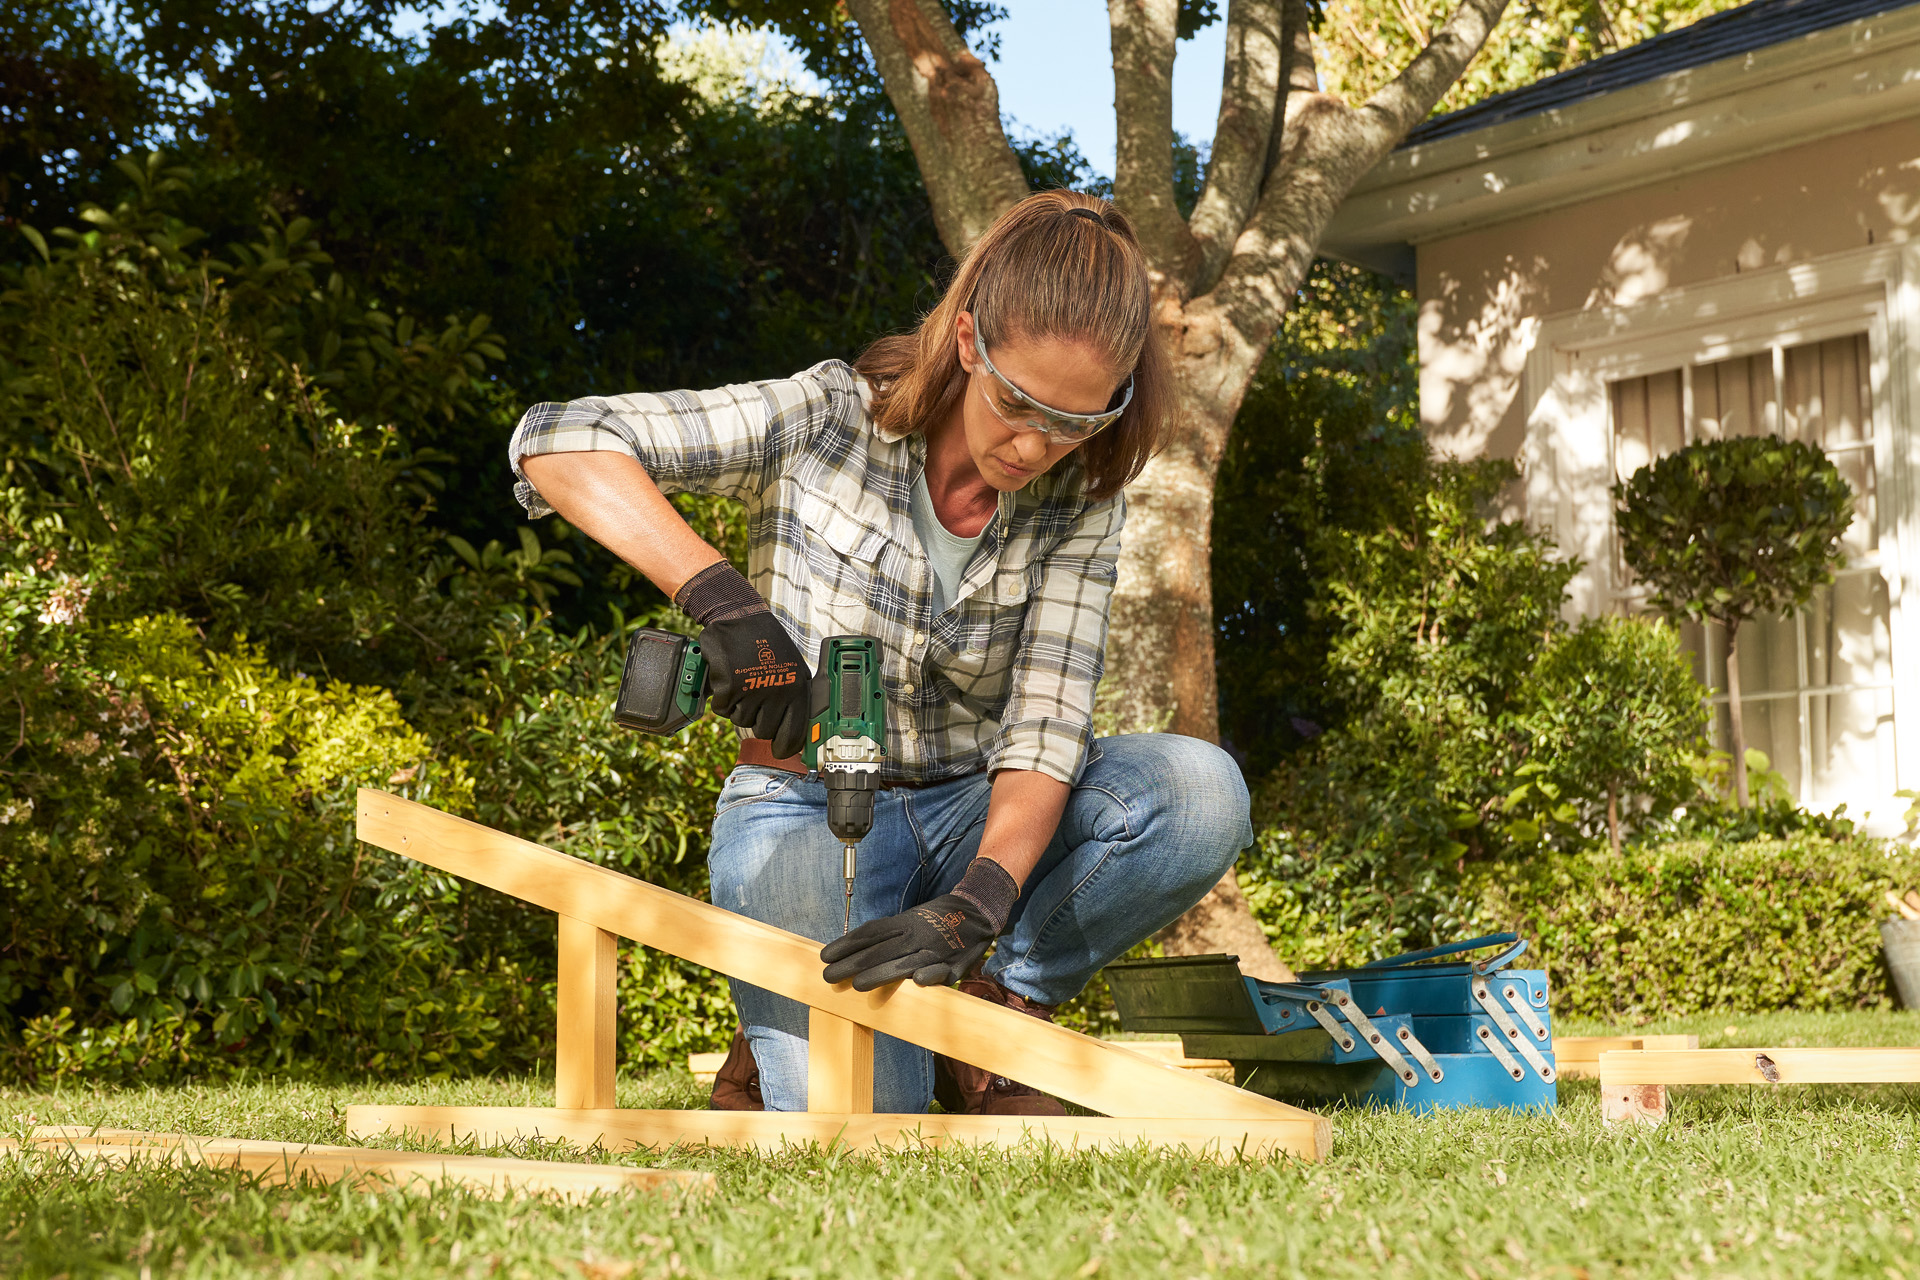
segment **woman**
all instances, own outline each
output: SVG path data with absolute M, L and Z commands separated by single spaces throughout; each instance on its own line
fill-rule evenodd
M 1121 491 L 1154 452 L 1171 409 L 1168 365 L 1154 338 L 1145 261 L 1125 216 L 1092 197 L 1059 190 L 1030 196 L 1003 216 L 970 250 L 943 299 L 913 334 L 880 339 L 852 366 L 831 360 L 788 379 L 703 391 L 593 398 L 529 409 L 511 443 L 520 499 L 534 518 L 555 510 L 653 581 L 699 623 L 717 711 L 741 726 L 740 757 L 719 798 L 709 861 L 714 903 L 827 943 L 825 979 L 866 989 L 907 976 L 924 984 L 961 979 L 961 990 L 1045 1018 L 1098 971 L 1196 903 L 1251 840 L 1247 794 L 1235 764 L 1215 746 L 1171 734 L 1094 738 L 1091 723 L 1125 510 Z M 807 714 L 806 655 L 835 633 L 879 638 L 888 718 L 887 764 L 872 830 L 860 847 L 854 930 L 842 939 L 841 849 L 825 823 L 825 787 L 798 763 Z M 717 1106 L 805 1108 L 807 1010 L 796 1002 L 733 982 L 744 1031 L 714 1092 Z M 875 1109 L 919 1113 L 936 1093 L 948 1111 L 1059 1115 L 1059 1104 L 1021 1085 L 883 1036 L 876 1043 Z M 743 576 L 681 520 L 662 492 L 726 493 L 750 511 L 749 576 Z

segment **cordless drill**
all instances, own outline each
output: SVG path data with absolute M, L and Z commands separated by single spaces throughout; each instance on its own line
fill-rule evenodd
M 879 641 L 867 636 L 835 636 L 824 639 L 810 690 L 810 724 L 802 755 L 803 764 L 820 774 L 828 790 L 828 827 L 844 848 L 845 927 L 850 927 L 858 842 L 871 830 L 880 769 L 885 757 L 885 696 L 881 686 Z M 614 712 L 616 724 L 654 734 L 674 734 L 704 713 L 708 696 L 708 663 L 695 639 L 652 627 L 634 631 Z

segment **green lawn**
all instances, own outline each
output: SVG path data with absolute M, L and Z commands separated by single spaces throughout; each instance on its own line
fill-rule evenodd
M 205 1170 L 144 1170 L 81 1178 L 38 1159 L 0 1163 L 0 1276 L 166 1275 L 539 1276 L 1029 1276 L 1240 1275 L 1497 1277 L 1662 1275 L 1920 1278 L 1920 1086 L 1676 1090 L 1671 1123 L 1659 1132 L 1603 1132 L 1592 1082 L 1568 1082 L 1554 1115 L 1345 1113 L 1334 1116 L 1334 1155 L 1327 1163 L 1204 1163 L 1141 1153 L 1066 1156 L 1042 1149 L 851 1156 L 800 1150 L 773 1160 L 719 1152 L 614 1158 L 714 1171 L 720 1188 L 708 1202 L 639 1196 L 572 1207 L 543 1199 L 490 1201 L 444 1190 L 428 1197 L 315 1188 L 258 1188 L 243 1175 Z M 57 1094 L 0 1091 L 0 1120 L 13 1131 L 32 1123 L 81 1123 L 339 1143 L 341 1108 L 354 1101 L 538 1104 L 551 1101 L 538 1083 L 516 1080 L 420 1086 L 252 1083 L 175 1089 Z M 1698 1032 L 1704 1044 L 1920 1044 L 1920 1014 L 1851 1014 L 1683 1019 L 1641 1030 Z M 622 1083 L 622 1106 L 696 1106 L 701 1091 L 682 1073 L 662 1073 Z M 1599 1033 L 1608 1028 L 1564 1025 L 1562 1033 Z

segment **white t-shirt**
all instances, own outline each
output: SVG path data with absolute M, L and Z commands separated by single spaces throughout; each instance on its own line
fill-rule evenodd
M 935 616 L 943 613 L 954 597 L 965 571 L 986 531 L 971 537 L 962 537 L 949 532 L 939 519 L 932 502 L 923 470 L 914 480 L 911 496 L 910 511 L 913 528 L 929 561 L 934 579 L 932 611 Z

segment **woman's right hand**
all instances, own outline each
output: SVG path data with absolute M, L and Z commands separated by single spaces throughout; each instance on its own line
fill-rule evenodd
M 810 672 L 798 649 L 769 610 L 763 608 L 744 617 L 713 623 L 702 630 L 699 643 L 709 664 L 709 684 L 713 709 L 760 738 L 770 740 L 773 757 L 780 760 L 798 754 L 804 748 L 810 709 Z
M 757 591 L 734 566 L 723 561 L 707 567 L 687 580 L 675 597 L 677 604 L 704 627 L 699 642 L 709 665 L 709 686 L 714 710 L 771 744 L 774 757 L 780 760 L 797 754 L 804 748 L 810 708 L 810 672 L 800 652 Z

